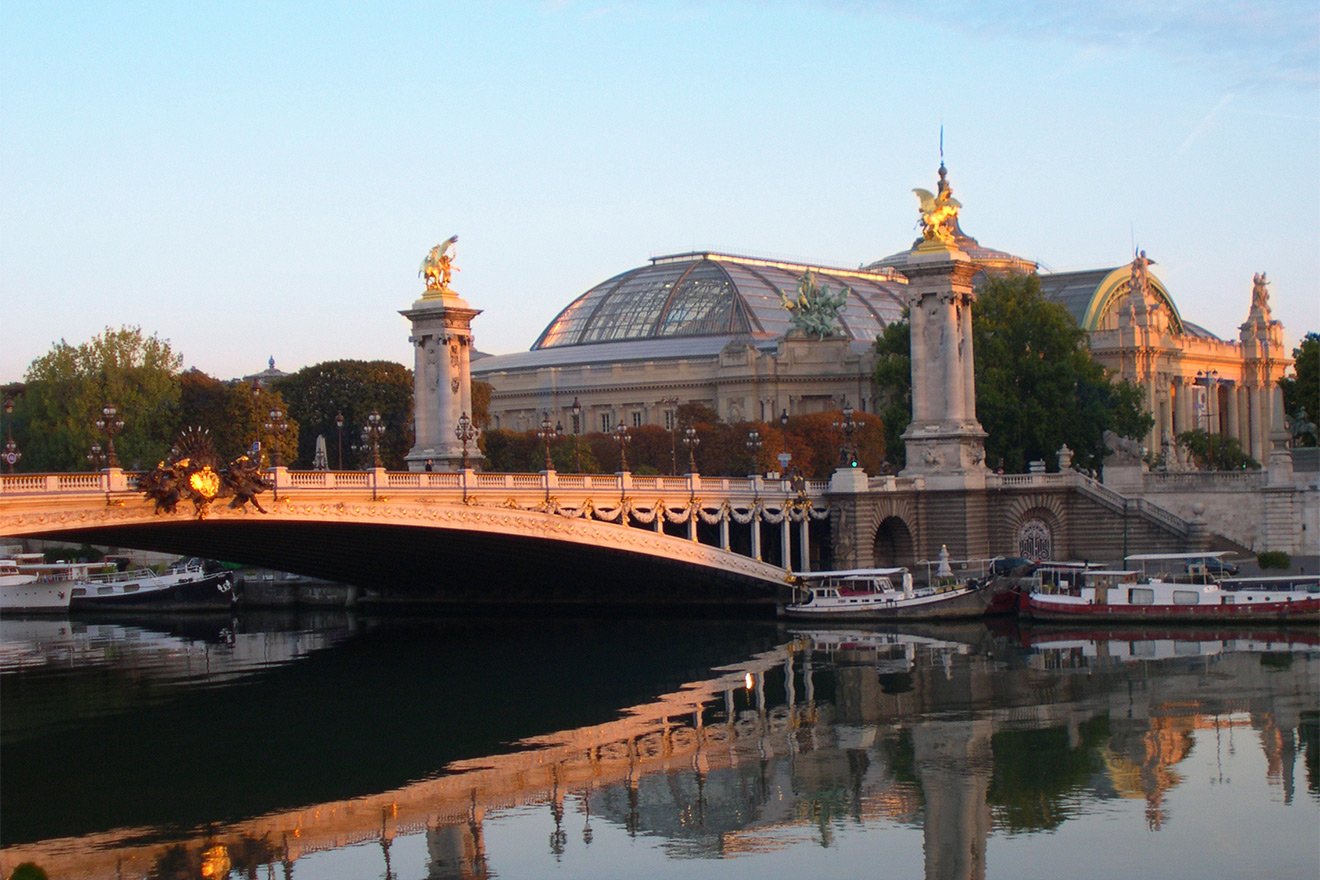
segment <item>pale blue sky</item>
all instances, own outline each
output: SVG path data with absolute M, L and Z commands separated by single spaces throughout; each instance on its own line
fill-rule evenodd
M 281 370 L 344 357 L 411 362 L 407 322 L 397 314 L 422 293 L 416 268 L 430 245 L 458 233 L 456 289 L 477 308 L 477 347 L 496 354 L 526 349 L 561 307 L 592 285 L 658 254 L 704 248 L 856 266 L 909 246 L 915 234 L 915 186 L 934 188 L 940 126 L 965 229 L 985 244 L 1031 258 L 1056 271 L 1118 265 L 1130 259 L 1133 240 L 1147 250 L 1186 318 L 1230 339 L 1249 308 L 1252 273 L 1265 271 L 1290 345 L 1320 324 L 1320 20 L 1315 3 L 874 2 L 576 3 L 9 3 L 0 6 L 0 378 L 12 382 L 59 338 L 79 344 L 107 327 L 134 324 L 170 340 L 188 364 L 224 379 L 260 370 L 272 354 Z

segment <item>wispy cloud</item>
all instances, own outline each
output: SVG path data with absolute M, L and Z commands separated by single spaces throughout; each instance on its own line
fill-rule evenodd
M 1221 78 L 1224 87 L 1236 89 L 1268 84 L 1304 89 L 1320 88 L 1320 5 L 1311 0 L 1273 0 L 1269 3 L 1247 0 L 1203 0 L 1155 5 L 1146 0 L 1052 0 L 981 0 L 928 0 L 920 5 L 900 0 L 827 0 L 829 5 L 862 13 L 875 12 L 935 22 L 962 30 L 991 35 L 1072 42 L 1088 50 L 1158 50 L 1177 62 L 1197 66 Z
M 1223 109 L 1229 104 L 1233 97 L 1233 92 L 1226 92 L 1208 113 L 1194 126 L 1178 149 L 1178 155 L 1185 154 L 1219 113 Z

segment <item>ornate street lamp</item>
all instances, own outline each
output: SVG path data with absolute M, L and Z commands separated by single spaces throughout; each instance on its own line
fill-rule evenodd
M 545 471 L 554 470 L 551 454 L 551 443 L 562 434 L 562 424 L 556 424 L 552 425 L 549 418 L 548 412 L 544 412 L 537 435 L 538 439 L 543 440 L 545 457 Z
M 854 410 L 850 404 L 845 400 L 842 411 L 842 420 L 836 420 L 833 424 L 834 429 L 842 432 L 844 439 L 841 451 L 841 462 L 849 467 L 854 468 L 858 466 L 857 453 L 853 440 L 853 435 L 860 425 L 853 420 Z
M 572 420 L 572 427 L 574 438 L 575 464 L 576 472 L 581 473 L 580 446 L 581 420 L 582 406 L 576 395 L 571 406 Z
M 379 411 L 373 410 L 368 414 L 367 422 L 362 431 L 363 440 L 370 446 L 373 468 L 380 468 L 382 464 L 379 450 L 381 438 L 386 429 Z
M 754 475 L 759 472 L 758 464 L 759 462 L 759 453 L 763 446 L 763 442 L 760 434 L 758 430 L 752 429 L 748 433 L 745 445 L 748 450 L 750 459 L 749 474 Z
M 468 468 L 468 446 L 475 441 L 479 433 L 479 429 L 475 426 L 467 413 L 463 412 L 460 416 L 455 427 L 455 436 L 462 445 L 461 466 L 465 472 Z
M 630 434 L 626 426 L 621 422 L 614 427 L 613 434 L 615 441 L 619 443 L 620 455 L 620 472 L 626 472 L 628 469 L 626 454 L 626 449 L 631 440 Z
M 22 458 L 22 454 L 19 450 L 18 444 L 13 440 L 13 422 L 12 415 L 14 408 L 14 401 L 11 397 L 5 399 L 3 405 L 4 413 L 8 417 L 7 438 L 4 448 L 3 458 L 7 467 L 8 472 L 12 474 L 17 463 Z
M 684 430 L 683 444 L 688 451 L 689 459 L 689 473 L 695 474 L 697 470 L 695 462 L 695 452 L 701 441 L 694 426 L 688 426 Z
M 338 412 L 335 417 L 338 439 L 338 470 L 343 471 L 343 429 L 345 422 L 345 418 L 342 412 Z
M 122 430 L 125 424 L 123 420 L 119 418 L 117 408 L 114 404 L 106 403 L 101 410 L 101 417 L 96 420 L 95 425 L 106 436 L 106 467 L 111 468 L 119 468 L 119 463 L 114 444 L 114 436 Z
M 105 461 L 105 455 L 103 449 L 100 444 L 94 442 L 90 447 L 86 457 L 93 470 L 99 471 L 104 467 Z
M 271 447 L 272 467 L 281 467 L 280 454 L 281 442 L 288 429 L 288 423 L 284 412 L 276 407 L 268 411 L 268 419 L 264 424 L 264 428 L 270 440 Z

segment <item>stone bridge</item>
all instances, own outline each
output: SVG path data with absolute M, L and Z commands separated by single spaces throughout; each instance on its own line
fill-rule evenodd
M 575 602 L 621 604 L 778 604 L 787 592 L 787 574 L 816 566 L 828 544 L 827 484 L 812 481 L 795 488 L 785 481 L 632 475 L 507 474 L 474 472 L 294 471 L 278 468 L 268 472 L 275 488 L 259 497 L 265 512 L 214 502 L 201 515 L 188 502 L 164 513 L 135 490 L 136 474 L 113 469 L 97 473 L 0 476 L 0 534 L 140 548 L 253 564 L 359 586 L 373 595 L 401 602 L 438 599 L 464 603 Z
M 1118 562 L 1128 553 L 1206 549 L 1213 543 L 1205 529 L 1145 500 L 1128 498 L 1077 472 L 986 475 L 984 488 L 949 490 L 932 488 L 925 477 L 870 477 L 858 470 L 840 470 L 829 480 L 803 483 L 752 478 L 535 473 L 291 471 L 279 467 L 268 472 L 276 488 L 260 497 L 266 512 L 214 503 L 201 515 L 186 503 L 172 513 L 160 512 L 135 489 L 136 474 L 113 469 L 95 473 L 0 476 L 0 534 L 159 550 L 257 565 L 355 585 L 390 601 L 441 600 L 466 603 L 738 604 L 771 607 L 785 599 L 789 574 L 824 568 L 906 565 L 922 580 L 943 548 L 971 574 L 994 554 Z

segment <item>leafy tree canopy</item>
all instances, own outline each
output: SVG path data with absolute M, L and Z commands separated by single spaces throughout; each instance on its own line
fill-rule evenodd
M 361 435 L 371 411 L 379 411 L 386 430 L 379 443 L 383 466 L 392 469 L 404 469 L 406 455 L 414 443 L 412 408 L 412 372 L 402 365 L 388 361 L 337 360 L 311 365 L 278 380 L 273 387 L 287 402 L 287 416 L 299 426 L 296 460 L 297 467 L 310 468 L 313 464 L 317 436 L 325 436 L 328 464 L 331 469 L 339 469 L 341 448 L 344 468 L 350 469 L 370 466 L 371 455 Z M 342 432 L 337 420 L 340 414 L 343 418 Z
M 106 403 L 114 406 L 125 427 L 113 438 L 119 461 L 124 468 L 149 467 L 165 455 L 175 437 L 182 359 L 165 339 L 145 335 L 139 327 L 110 328 L 77 347 L 62 340 L 28 366 L 25 392 L 16 402 L 15 421 L 21 426 L 24 470 L 41 471 L 87 470 L 87 455 L 92 443 L 106 444 L 105 434 L 94 425 Z
M 1317 446 L 1317 433 L 1316 424 L 1320 422 L 1320 333 L 1309 332 L 1292 352 L 1295 363 L 1293 376 L 1282 378 L 1279 383 L 1283 391 L 1285 411 L 1294 422 L 1294 431 L 1299 445 Z
M 1111 382 L 1104 368 L 1090 356 L 1085 334 L 1065 308 L 1044 298 L 1036 275 L 1017 275 L 990 279 L 982 285 L 973 310 L 973 338 L 978 419 L 987 432 L 986 448 L 988 464 L 1013 472 L 1025 471 L 1030 460 L 1054 461 L 1057 450 L 1066 443 L 1075 452 L 1074 462 L 1082 468 L 1098 468 L 1106 451 L 1103 436 L 1106 429 L 1131 438 L 1143 438 L 1154 421 L 1142 410 L 1140 389 L 1126 382 Z M 877 341 L 876 382 L 880 389 L 880 408 L 889 436 L 891 456 L 902 463 L 901 433 L 911 416 L 910 334 L 906 320 L 889 326 Z

